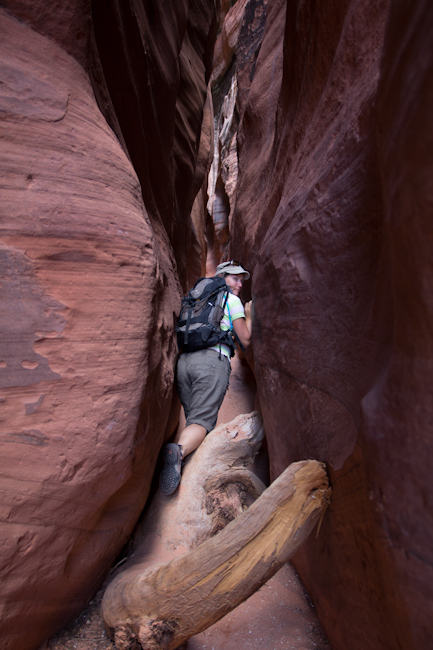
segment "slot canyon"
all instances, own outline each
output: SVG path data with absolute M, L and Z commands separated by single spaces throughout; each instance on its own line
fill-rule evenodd
M 433 376 L 433 5 L 430 0 L 47 0 L 0 0 L 0 186 L 0 440 L 1 444 L 0 643 L 2 650 L 54 650 L 49 640 L 86 609 L 129 544 L 147 502 L 155 492 L 160 450 L 177 429 L 181 408 L 174 386 L 177 344 L 174 330 L 182 298 L 200 276 L 212 275 L 220 260 L 240 260 L 252 275 L 243 288 L 243 301 L 252 301 L 252 344 L 231 389 L 248 380 L 253 387 L 243 408 L 262 412 L 271 483 L 293 463 L 309 459 L 325 464 L 333 494 L 322 520 L 287 565 L 314 609 L 323 650 L 426 650 L 432 647 L 433 557 L 433 500 L 429 482 L 433 463 L 433 401 L 428 387 Z M 230 625 L 226 623 L 226 641 L 214 641 L 213 650 L 255 648 L 311 650 L 288 640 L 269 645 L 230 638 Z M 278 617 L 290 608 L 279 591 Z M 254 616 L 260 628 L 260 601 L 255 601 Z

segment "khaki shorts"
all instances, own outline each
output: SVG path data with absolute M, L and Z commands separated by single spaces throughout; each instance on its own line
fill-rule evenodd
M 179 396 L 185 412 L 186 424 L 198 424 L 204 427 L 208 433 L 215 427 L 219 410 L 228 387 L 231 370 L 230 361 L 226 356 L 210 349 L 205 349 L 194 352 L 184 353 L 178 358 L 176 382 Z

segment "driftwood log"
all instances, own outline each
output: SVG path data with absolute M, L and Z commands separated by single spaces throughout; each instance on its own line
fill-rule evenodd
M 154 496 L 142 520 L 138 525 L 134 538 L 135 551 L 123 569 L 122 580 L 129 580 L 136 570 L 134 565 L 139 565 L 140 569 L 158 563 L 167 562 L 176 556 L 194 548 L 214 534 L 246 509 L 263 491 L 266 487 L 258 477 L 246 468 L 253 461 L 263 442 L 264 432 L 261 416 L 256 412 L 240 415 L 230 423 L 221 425 L 209 433 L 202 445 L 186 459 L 179 489 L 172 496 L 164 496 L 159 490 Z
M 329 495 L 327 477 L 323 465 L 315 461 L 304 461 L 291 465 L 266 491 L 263 484 L 246 469 L 260 445 L 263 432 L 258 414 L 237 417 L 230 425 L 223 425 L 210 434 L 185 467 L 179 493 L 173 498 L 158 494 L 141 527 L 145 531 L 147 521 L 149 534 L 144 536 L 142 547 L 137 550 L 126 569 L 115 578 L 107 588 L 102 605 L 102 613 L 107 629 L 119 650 L 175 650 L 190 637 L 206 629 L 251 595 L 283 565 L 305 540 L 327 506 Z M 246 509 L 255 496 L 259 498 Z M 220 531 L 229 518 L 233 520 Z M 182 502 L 191 497 L 192 504 Z

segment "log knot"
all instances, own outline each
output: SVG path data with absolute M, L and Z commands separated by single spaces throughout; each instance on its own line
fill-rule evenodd
M 140 625 L 139 633 L 138 635 L 142 650 L 163 650 L 170 647 L 171 640 L 176 630 L 179 626 L 177 620 L 166 620 L 162 619 L 154 620 L 149 619 L 145 624 Z
M 247 492 L 246 487 L 243 483 L 238 482 L 234 483 L 224 484 L 208 493 L 205 503 L 206 514 L 211 515 L 212 521 L 212 526 L 210 536 L 213 536 L 225 527 L 229 523 L 242 513 L 254 500 Z

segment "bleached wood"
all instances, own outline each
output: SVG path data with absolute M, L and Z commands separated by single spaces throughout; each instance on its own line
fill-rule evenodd
M 135 573 L 134 565 L 139 564 L 141 568 L 162 562 L 167 562 L 176 556 L 194 548 L 213 534 L 222 514 L 230 518 L 238 515 L 260 495 L 266 487 L 259 478 L 247 468 L 253 461 L 263 442 L 264 432 L 261 415 L 256 411 L 249 414 L 241 414 L 230 423 L 221 425 L 208 434 L 200 447 L 186 459 L 182 472 L 182 479 L 179 489 L 172 496 L 165 496 L 159 491 L 155 494 L 149 507 L 135 534 L 135 552 L 123 569 L 123 579 L 129 580 L 128 571 Z M 229 504 L 225 502 L 212 508 L 219 494 L 223 495 L 229 485 L 234 485 L 238 494 L 237 498 L 232 498 Z
M 315 461 L 301 461 L 290 466 L 250 507 L 214 537 L 208 539 L 192 550 L 166 563 L 140 570 L 137 566 L 126 581 L 122 574 L 116 578 L 104 596 L 102 612 L 107 627 L 114 637 L 117 649 L 174 650 L 186 640 L 210 626 L 252 594 L 277 571 L 303 543 L 327 506 L 329 495 L 327 476 L 323 465 Z

